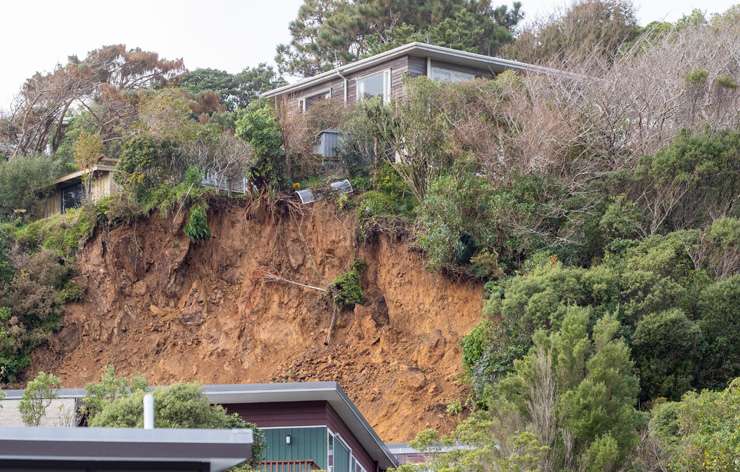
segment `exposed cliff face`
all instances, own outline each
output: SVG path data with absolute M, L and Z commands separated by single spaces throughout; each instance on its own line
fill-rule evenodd
M 67 306 L 62 329 L 47 346 L 34 354 L 33 370 L 50 370 L 60 376 L 65 386 L 81 386 L 99 378 L 102 369 L 110 363 L 122 374 L 144 373 L 153 385 L 192 380 L 203 383 L 241 383 L 298 380 L 338 380 L 385 441 L 408 440 L 426 426 L 450 430 L 444 406 L 462 395 L 459 341 L 480 318 L 481 286 L 455 282 L 424 270 L 422 259 L 405 245 L 382 237 L 376 244 L 359 248 L 355 242 L 355 219 L 347 213 L 338 214 L 330 204 L 317 204 L 300 215 L 271 218 L 248 217 L 244 208 L 229 204 L 211 210 L 209 220 L 213 236 L 208 242 L 193 244 L 181 233 L 181 221 L 156 217 L 133 225 L 99 232 L 79 254 L 80 283 L 88 288 L 84 303 Z M 368 302 L 340 315 L 331 344 L 324 344 L 331 317 L 331 308 L 322 292 L 264 279 L 265 270 L 302 283 L 325 287 L 358 256 L 369 264 L 363 281 Z

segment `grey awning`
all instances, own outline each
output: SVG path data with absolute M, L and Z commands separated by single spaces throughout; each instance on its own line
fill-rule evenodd
M 36 462 L 62 461 L 67 462 L 74 461 L 103 464 L 108 462 L 169 463 L 192 463 L 207 464 L 211 471 L 221 471 L 250 459 L 253 440 L 252 431 L 247 429 L 218 430 L 198 429 L 165 429 L 107 428 L 17 427 L 13 428 L 0 428 L 0 461 L 21 460 Z

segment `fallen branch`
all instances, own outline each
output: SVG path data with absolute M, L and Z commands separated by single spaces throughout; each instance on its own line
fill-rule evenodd
M 298 282 L 273 274 L 269 272 L 264 272 L 261 278 L 266 281 L 271 282 L 276 282 L 285 283 L 293 285 L 326 293 L 328 292 L 328 289 Z
M 333 310 L 329 328 L 327 333 L 327 337 L 324 344 L 328 346 L 331 342 L 339 311 L 339 309 L 336 305 L 332 304 L 333 306 Z

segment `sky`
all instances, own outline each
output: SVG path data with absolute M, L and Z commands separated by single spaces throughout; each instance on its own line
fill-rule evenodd
M 49 71 L 58 63 L 65 63 L 68 56 L 77 55 L 82 59 L 88 51 L 109 44 L 122 44 L 157 52 L 165 58 L 183 58 L 187 68 L 211 67 L 236 72 L 262 62 L 273 63 L 276 45 L 290 41 L 288 24 L 296 15 L 302 0 L 129 0 L 122 1 L 102 0 L 0 0 L 0 110 L 6 110 L 25 79 L 37 71 Z M 697 8 L 709 13 L 723 12 L 739 0 L 634 0 L 641 25 L 656 20 L 672 21 Z M 527 18 L 543 17 L 570 4 L 569 0 L 521 0 Z

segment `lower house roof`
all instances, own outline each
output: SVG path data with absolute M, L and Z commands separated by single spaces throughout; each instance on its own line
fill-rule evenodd
M 208 464 L 211 471 L 222 471 L 252 458 L 253 432 L 248 429 L 164 429 L 49 427 L 16 427 L 12 428 L 0 428 L 0 461 L 4 463 L 11 460 L 36 462 L 61 461 L 67 462 L 118 463 L 189 463 Z
M 381 440 L 364 417 L 337 382 L 292 382 L 286 383 L 252 384 L 215 384 L 202 386 L 202 391 L 214 405 L 286 402 L 325 401 L 332 407 L 368 454 L 382 468 L 397 467 L 397 459 Z M 55 391 L 58 398 L 84 398 L 85 389 L 59 389 Z M 5 390 L 5 399 L 18 399 L 22 397 L 23 390 Z

